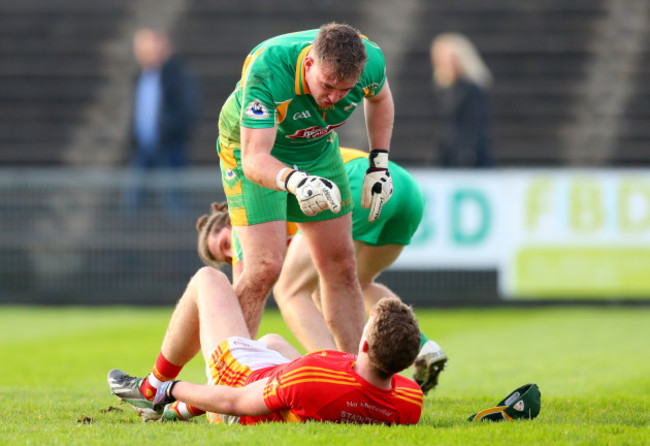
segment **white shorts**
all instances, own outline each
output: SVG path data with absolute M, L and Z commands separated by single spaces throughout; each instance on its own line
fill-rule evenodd
M 267 348 L 266 343 L 241 337 L 230 337 L 222 342 L 211 356 L 208 366 L 208 379 L 210 383 L 217 385 L 228 385 L 234 387 L 240 387 L 244 385 L 246 380 L 252 371 L 289 362 L 289 360 L 276 351 Z
M 291 361 L 274 350 L 269 349 L 263 341 L 257 341 L 239 337 L 230 337 L 219 344 L 210 359 L 206 367 L 208 382 L 214 385 L 226 385 L 232 387 L 241 387 L 245 385 L 249 376 L 253 371 L 268 367 L 286 363 Z M 240 417 L 207 413 L 208 418 L 211 423 L 219 423 L 232 424 L 238 423 Z

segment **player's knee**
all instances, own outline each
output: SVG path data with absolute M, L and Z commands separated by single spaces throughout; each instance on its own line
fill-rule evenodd
M 272 258 L 268 259 L 260 259 L 253 264 L 252 261 L 245 265 L 244 274 L 252 278 L 259 283 L 266 285 L 270 288 L 275 284 L 280 274 L 282 268 L 283 258 Z
M 356 262 L 354 257 L 346 257 L 348 258 L 343 258 L 333 264 L 335 268 L 334 274 L 338 277 L 340 281 L 347 283 L 356 283 L 358 280 L 357 273 Z
M 372 280 L 365 280 L 360 277 L 359 278 L 359 283 L 362 290 L 363 291 L 365 292 L 372 289 L 374 284 Z
M 269 333 L 259 338 L 259 341 L 261 341 L 265 343 L 267 347 L 267 348 L 274 349 L 273 347 L 277 347 L 280 343 L 284 343 L 285 342 L 283 337 L 277 334 L 273 333 Z
M 282 308 L 283 305 L 289 303 L 292 297 L 290 291 L 289 293 L 288 285 L 285 281 L 279 280 L 275 285 L 273 289 L 273 296 L 277 304 Z
M 221 271 L 209 266 L 203 266 L 197 271 L 191 279 L 188 285 L 188 289 L 193 289 L 197 295 L 201 294 L 200 290 L 205 290 L 206 288 L 217 289 L 221 290 L 231 288 L 232 286 L 228 277 Z
M 201 280 L 208 279 L 221 281 L 225 280 L 229 282 L 227 276 L 221 271 L 213 267 L 209 266 L 203 266 L 196 272 L 193 278 L 195 280 Z

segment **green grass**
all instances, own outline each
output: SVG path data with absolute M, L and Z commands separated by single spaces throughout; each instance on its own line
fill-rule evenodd
M 140 309 L 122 308 L 38 308 L 0 307 L 0 397 L 4 404 L 0 410 L 0 444 L 174 444 L 301 445 L 448 444 L 586 444 L 593 445 L 650 443 L 650 310 L 646 307 L 553 307 L 549 308 L 417 310 L 423 330 L 441 344 L 450 357 L 448 368 L 441 377 L 440 387 L 426 398 L 419 426 L 396 427 L 307 424 L 303 425 L 215 426 L 207 424 L 203 418 L 187 423 L 142 423 L 128 406 L 122 405 L 109 393 L 105 379 L 108 370 L 117 367 L 142 376 L 150 370 L 158 353 L 171 308 Z M 493 406 L 515 388 L 531 381 L 538 384 L 542 393 L 542 411 L 536 420 L 505 423 L 470 423 L 465 420 L 476 411 Z M 265 315 L 261 331 L 287 333 L 278 313 L 270 311 Z M 184 369 L 180 377 L 203 383 L 203 364 L 197 358 Z

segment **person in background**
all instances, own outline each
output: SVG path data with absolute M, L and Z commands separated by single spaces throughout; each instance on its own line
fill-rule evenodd
M 486 92 L 492 84 L 492 75 L 475 47 L 467 37 L 457 33 L 445 33 L 437 36 L 431 44 L 430 53 L 433 75 L 434 89 L 436 93 L 438 107 L 445 120 L 442 136 L 439 142 L 440 164 L 445 167 L 471 168 L 495 166 L 489 118 L 489 110 Z
M 133 99 L 132 144 L 130 164 L 133 171 L 123 197 L 124 205 L 128 211 L 138 210 L 145 202 L 145 189 L 143 185 L 145 174 L 154 169 L 180 169 L 186 167 L 188 160 L 187 148 L 191 135 L 193 126 L 197 117 L 199 103 L 198 82 L 180 60 L 174 56 L 167 35 L 160 30 L 149 28 L 142 28 L 135 33 L 133 41 L 134 57 L 140 68 L 135 85 Z M 164 207 L 175 215 L 184 211 L 185 205 L 184 198 L 180 190 L 171 185 L 162 195 Z

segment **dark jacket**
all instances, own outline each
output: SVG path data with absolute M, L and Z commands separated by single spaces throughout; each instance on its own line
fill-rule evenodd
M 159 150 L 185 150 L 186 145 L 190 138 L 193 126 L 198 115 L 199 103 L 198 81 L 185 68 L 177 58 L 171 58 L 162 66 L 161 75 L 162 94 L 159 115 Z M 135 137 L 131 128 L 132 142 L 133 146 L 137 150 Z M 134 82 L 137 83 L 137 76 Z
M 494 165 L 492 143 L 490 131 L 488 103 L 485 92 L 475 84 L 461 80 L 449 89 L 439 90 L 439 105 L 447 123 L 440 142 L 441 158 L 441 165 L 448 167 L 488 167 Z

